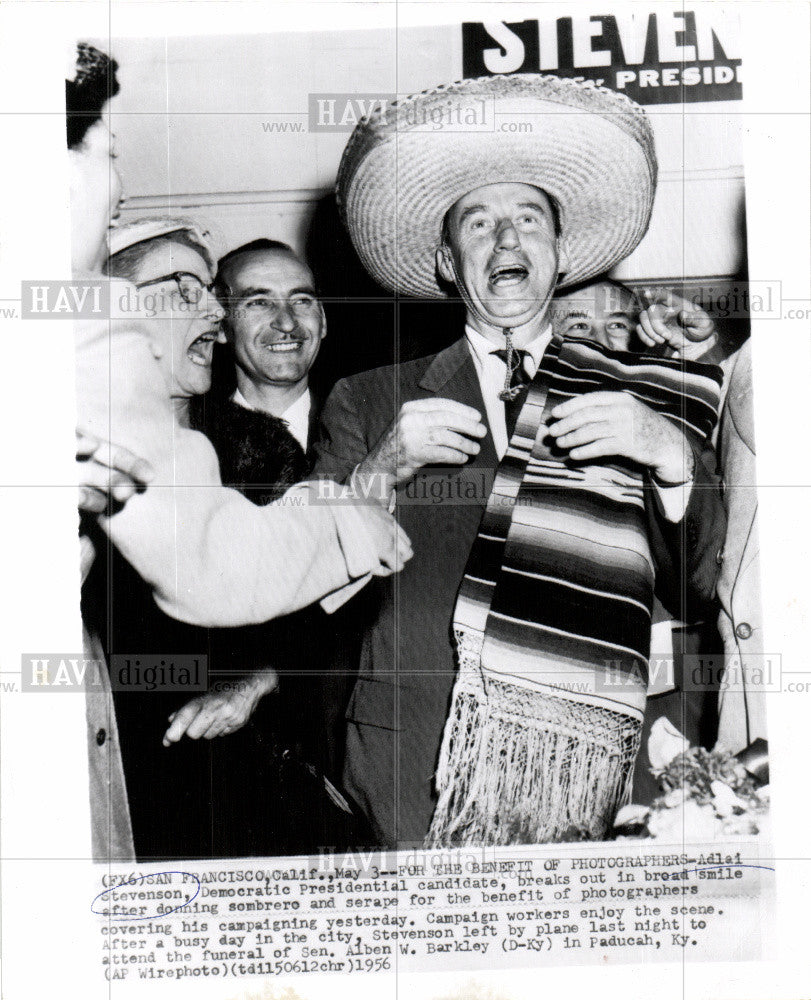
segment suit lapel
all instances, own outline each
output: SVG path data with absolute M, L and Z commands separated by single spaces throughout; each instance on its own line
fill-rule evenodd
M 420 388 L 439 394 L 446 385 L 450 381 L 468 364 L 472 370 L 475 380 L 475 372 L 466 339 L 462 337 L 447 348 L 435 355 L 419 382 Z
M 484 439 L 479 453 L 467 464 L 466 468 L 483 467 L 493 471 L 498 465 L 498 460 L 495 450 L 479 381 L 465 338 L 462 337 L 449 347 L 437 354 L 419 381 L 419 387 L 440 397 L 454 400 L 475 408 L 481 413 L 483 421 L 488 428 L 488 434 Z
M 310 408 L 308 422 L 308 434 L 306 454 L 311 470 L 314 465 L 316 460 L 316 455 L 314 445 L 318 434 L 320 413 L 323 404 L 320 396 L 316 395 L 311 386 L 309 387 L 310 397 Z

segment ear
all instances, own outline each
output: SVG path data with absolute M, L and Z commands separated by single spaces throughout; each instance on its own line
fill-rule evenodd
M 435 258 L 437 270 L 443 280 L 452 284 L 455 281 L 450 248 L 444 243 L 437 248 Z
M 558 252 L 558 268 L 559 278 L 567 274 L 571 267 L 571 261 L 567 242 L 566 238 L 562 236 L 558 236 L 556 240 Z
M 322 340 L 326 337 L 327 333 L 327 323 L 326 314 L 322 303 L 319 300 L 319 307 L 321 315 L 321 325 L 320 340 Z

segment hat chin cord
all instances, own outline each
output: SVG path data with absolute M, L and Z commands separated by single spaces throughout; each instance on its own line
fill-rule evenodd
M 499 393 L 499 399 L 505 402 L 511 402 L 518 396 L 524 387 L 520 385 L 512 386 L 513 362 L 515 351 L 512 340 L 513 331 L 511 326 L 501 324 L 486 316 L 473 300 L 459 274 L 454 256 L 449 246 L 445 245 L 444 250 L 445 261 L 449 263 L 455 285 L 468 310 L 487 326 L 500 326 L 505 337 L 507 351 L 505 381 L 504 386 Z M 554 289 L 548 295 L 546 306 L 551 299 Z

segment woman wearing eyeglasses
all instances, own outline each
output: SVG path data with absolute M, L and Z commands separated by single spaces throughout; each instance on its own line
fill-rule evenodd
M 205 436 L 188 429 L 188 400 L 209 388 L 212 349 L 222 311 L 208 288 L 214 263 L 203 234 L 192 224 L 153 220 L 119 228 L 110 235 L 113 254 L 108 273 L 130 279 L 111 283 L 111 318 L 76 323 L 76 385 L 84 471 L 78 482 L 101 497 L 101 506 L 86 504 L 85 525 L 100 554 L 82 592 L 88 656 L 102 659 L 101 637 L 108 637 L 108 652 L 136 662 L 141 654 L 171 662 L 174 653 L 206 655 L 205 630 L 193 627 L 257 624 L 306 606 L 368 574 L 385 575 L 398 570 L 412 553 L 407 539 L 386 510 L 348 495 L 338 504 L 310 503 L 311 487 L 293 486 L 289 502 L 259 507 L 221 484 L 216 453 Z M 87 698 L 93 857 L 129 860 L 134 852 L 126 799 L 129 791 L 137 857 L 201 857 L 215 853 L 211 771 L 193 751 L 201 745 L 161 746 L 170 712 L 189 699 L 190 688 L 156 694 L 145 677 L 140 700 L 119 714 L 126 792 L 108 686 Z M 105 239 L 122 191 L 103 108 L 117 92 L 116 63 L 90 45 L 78 45 L 75 78 L 66 82 L 67 135 L 70 152 L 73 274 L 95 278 L 107 253 Z M 227 789 L 242 781 L 242 799 L 257 792 L 256 777 L 235 766 L 217 787 Z M 130 280 L 139 286 L 136 306 L 129 305 Z M 218 818 L 233 827 L 237 823 L 224 808 Z M 110 438 L 116 443 L 108 450 L 99 444 Z
M 178 420 L 188 403 L 177 402 L 179 414 L 170 412 L 166 380 L 172 400 L 184 400 L 206 390 L 210 375 L 209 358 L 221 310 L 207 290 L 214 262 L 197 227 L 174 223 L 169 232 L 121 227 L 109 234 L 115 266 L 127 267 L 124 250 L 143 293 L 145 310 L 133 316 L 112 301 L 111 321 L 76 324 L 78 419 L 85 439 L 114 440 L 113 460 L 84 446 L 89 486 L 99 485 L 107 498 L 128 501 L 124 510 L 101 522 L 105 533 L 153 589 L 158 605 L 183 621 L 220 626 L 260 623 L 291 612 L 347 587 L 367 575 L 388 575 L 399 570 L 412 553 L 407 539 L 389 513 L 350 494 L 337 504 L 310 503 L 314 490 L 302 483 L 295 487 L 296 501 L 257 507 L 235 491 L 222 488 L 215 451 L 205 436 L 187 430 Z M 71 181 L 72 255 L 74 276 L 93 278 L 107 253 L 105 237 L 122 193 L 104 107 L 118 91 L 115 62 L 90 45 L 78 44 L 75 79 L 66 81 L 67 123 Z M 137 469 L 136 485 L 150 487 L 136 495 L 118 496 L 115 477 L 90 475 L 91 466 L 116 470 L 115 456 L 125 454 L 124 471 Z
M 277 686 L 276 674 L 270 669 L 225 677 L 209 676 L 209 692 L 199 697 L 217 700 L 218 711 L 211 714 L 218 731 L 199 735 L 226 736 L 226 742 L 188 741 L 169 746 L 163 737 L 173 715 L 199 691 L 158 683 L 154 691 L 115 689 L 114 696 L 137 857 L 141 860 L 175 857 L 203 857 L 227 853 L 231 825 L 250 826 L 251 802 L 241 787 L 247 778 L 261 799 L 267 799 L 264 761 L 251 750 L 250 732 L 231 736 L 249 720 L 261 698 Z M 205 232 L 191 221 L 163 218 L 137 220 L 109 232 L 110 256 L 101 268 L 105 274 L 128 282 L 124 298 L 114 305 L 136 316 L 147 336 L 173 407 L 174 420 L 165 425 L 165 432 L 173 436 L 176 426 L 190 428 L 190 400 L 210 389 L 214 343 L 223 338 L 219 325 L 224 313 L 210 287 L 215 265 Z M 139 664 L 178 663 L 179 656 L 208 658 L 211 668 L 220 657 L 211 658 L 211 637 L 206 629 L 184 624 L 164 614 L 154 603 L 150 588 L 118 553 L 112 552 L 106 568 L 110 612 L 107 643 L 115 678 L 127 669 L 126 684 L 136 679 Z M 243 853 L 251 853 L 251 841 L 243 841 Z M 228 690 L 216 692 L 225 680 Z
M 192 397 L 207 392 L 210 387 L 214 343 L 225 339 L 219 327 L 224 311 L 211 290 L 215 262 L 203 231 L 191 222 L 168 219 L 144 219 L 113 229 L 109 237 L 110 256 L 103 269 L 109 276 L 129 280 L 139 291 L 137 305 L 168 387 L 177 420 L 183 427 L 189 427 L 189 402 Z

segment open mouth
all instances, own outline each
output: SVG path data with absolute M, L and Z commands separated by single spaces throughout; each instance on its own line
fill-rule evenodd
M 197 337 L 187 349 L 187 355 L 192 362 L 197 365 L 203 367 L 210 367 L 212 362 L 214 345 L 218 337 L 218 330 L 208 330 Z
M 528 269 L 524 266 L 518 263 L 500 265 L 492 270 L 489 277 L 490 284 L 496 286 L 514 285 L 523 282 L 528 276 Z
M 262 345 L 264 349 L 276 354 L 294 353 L 302 351 L 304 341 L 298 340 L 286 340 L 278 342 L 269 342 Z

